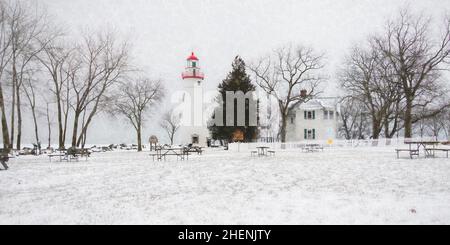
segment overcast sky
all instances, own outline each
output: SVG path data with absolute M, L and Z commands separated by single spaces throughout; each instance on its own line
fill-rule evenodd
M 161 78 L 169 89 L 180 83 L 180 74 L 184 67 L 186 58 L 193 50 L 200 59 L 201 65 L 206 76 L 205 83 L 208 88 L 214 89 L 230 69 L 231 62 L 236 55 L 241 55 L 247 63 L 285 44 L 301 44 L 311 46 L 318 51 L 325 53 L 327 58 L 327 72 L 332 84 L 335 70 L 350 46 L 363 40 L 367 35 L 375 32 L 403 6 L 408 5 L 414 10 L 423 11 L 440 19 L 446 11 L 450 13 L 450 0 L 397 1 L 391 0 L 364 1 L 360 0 L 295 1 L 291 0 L 251 0 L 204 1 L 184 0 L 58 0 L 32 0 L 47 6 L 48 13 L 56 17 L 56 21 L 66 26 L 66 30 L 73 33 L 83 28 L 112 27 L 131 40 L 136 63 L 154 78 Z M 136 138 L 131 128 L 120 122 L 103 119 L 93 125 L 90 141 L 105 143 L 106 139 L 132 142 Z M 145 139 L 157 130 L 151 124 L 147 124 L 147 129 L 143 136 Z M 335 89 L 327 89 L 331 95 Z

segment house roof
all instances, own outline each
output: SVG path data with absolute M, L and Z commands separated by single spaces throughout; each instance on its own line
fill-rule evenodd
M 300 103 L 302 104 L 298 105 L 296 109 L 305 110 L 312 110 L 323 109 L 336 110 L 337 104 L 337 98 L 325 98 L 323 99 L 313 99 L 305 103 Z

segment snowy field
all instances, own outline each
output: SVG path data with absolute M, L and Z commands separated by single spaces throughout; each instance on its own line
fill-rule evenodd
M 46 156 L 37 157 L 25 156 L 9 161 L 10 171 L 0 171 L 0 224 L 450 224 L 450 160 L 446 158 L 424 159 L 397 159 L 392 147 L 350 148 L 327 149 L 323 152 L 303 153 L 297 151 L 277 152 L 275 157 L 251 157 L 249 152 L 236 153 L 225 151 L 207 150 L 204 155 L 193 155 L 189 161 L 177 161 L 174 157 L 165 162 L 153 162 L 148 153 L 124 152 L 94 153 L 88 161 L 70 162 L 49 162 Z

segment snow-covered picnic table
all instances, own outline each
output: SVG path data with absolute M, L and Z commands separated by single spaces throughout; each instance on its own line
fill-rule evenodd
M 155 155 L 158 161 L 161 161 L 162 159 L 166 160 L 166 156 L 171 155 L 173 155 L 177 156 L 177 161 L 179 157 L 182 160 L 188 159 L 189 153 L 184 147 L 174 148 L 169 148 L 157 147 L 155 153 L 149 155 L 153 157 L 153 162 L 155 159 Z
M 446 157 L 448 158 L 448 153 L 450 150 L 450 148 L 437 148 L 437 146 L 444 142 L 436 141 L 405 141 L 404 143 L 408 145 L 408 149 L 396 149 L 397 157 L 398 159 L 399 157 L 399 152 L 404 151 L 408 152 L 410 156 L 411 160 L 414 155 L 415 155 L 419 156 L 420 148 L 422 147 L 424 151 L 425 155 L 426 158 L 433 157 L 434 159 L 435 155 L 436 150 L 437 151 L 441 151 L 446 153 Z
M 269 154 L 274 155 L 275 153 L 275 151 L 274 150 L 270 150 L 269 151 L 270 147 L 264 146 L 260 146 L 256 147 L 257 149 L 257 151 L 251 151 L 251 155 L 257 154 L 259 156 L 268 156 Z
M 55 152 L 47 155 L 51 161 L 52 158 L 55 157 L 59 158 L 59 161 L 70 161 L 74 160 L 78 161 L 79 157 L 83 157 L 83 155 L 86 159 L 87 160 L 90 155 L 90 153 L 88 149 L 71 149 L 69 148 L 68 150 L 62 149 Z

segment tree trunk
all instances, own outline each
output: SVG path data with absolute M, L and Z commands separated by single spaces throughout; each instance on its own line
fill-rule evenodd
M 33 118 L 34 126 L 35 135 L 36 143 L 39 143 L 40 142 L 39 138 L 38 127 L 36 115 L 35 111 L 35 107 L 34 106 L 30 109 L 32 110 L 32 114 Z
M 84 130 L 84 127 L 83 130 L 81 138 L 81 148 L 84 148 L 87 140 L 87 130 L 88 129 Z
M 281 142 L 284 143 L 286 142 L 286 135 L 287 131 L 286 133 L 287 121 L 287 117 L 283 112 L 282 116 L 281 121 L 282 119 L 280 131 L 281 138 Z
M 49 114 L 49 107 L 47 102 L 46 112 L 48 128 L 48 148 L 52 147 L 51 146 L 51 126 Z
M 84 137 L 84 141 L 83 145 L 85 144 L 86 140 L 87 132 L 88 128 L 90 125 L 95 114 L 97 113 L 99 101 L 100 101 L 100 97 L 98 97 L 94 106 L 82 128 L 82 132 L 80 134 L 80 139 L 83 135 Z M 80 140 L 79 138 L 78 142 Z
M 64 147 L 66 136 L 67 131 L 68 117 L 69 103 L 67 102 L 66 108 L 66 112 L 64 113 L 63 111 L 64 117 L 64 121 L 62 125 L 61 124 L 62 130 L 62 137 L 61 135 L 63 145 Z
M 3 142 L 3 147 L 4 149 L 8 149 L 8 153 L 11 148 L 11 147 L 9 139 L 9 133 L 8 128 L 6 115 L 5 110 L 3 92 L 1 83 L 0 85 L 0 99 L 1 117 L 2 128 Z
M 17 126 L 17 136 L 16 149 L 20 150 L 21 148 L 21 144 L 22 126 L 22 120 L 21 107 L 20 102 L 21 104 L 20 97 L 20 87 L 18 83 L 16 86 L 16 92 L 17 106 L 16 104 L 17 110 L 17 119 L 18 117 Z
M 63 137 L 64 133 L 63 131 L 62 116 L 61 99 L 59 93 L 59 89 L 57 89 L 56 94 L 57 104 L 57 108 L 58 126 L 59 133 L 58 138 L 58 145 L 59 149 L 64 149 L 65 147 L 65 138 Z
M 11 148 L 12 148 L 14 144 L 15 126 L 15 111 L 16 93 L 16 85 L 15 72 L 15 67 L 13 66 L 12 85 L 12 96 L 11 119 L 10 117 L 11 127 L 10 144 Z
M 78 124 L 80 113 L 79 111 L 75 111 L 74 122 L 73 130 L 72 135 L 72 144 L 71 142 L 72 147 L 76 147 L 77 145 L 77 136 Z
M 170 145 L 173 145 L 173 142 L 175 131 L 172 131 L 170 137 Z
M 407 96 L 406 101 L 406 105 L 404 121 L 404 137 L 407 138 L 411 138 L 412 136 L 412 101 L 409 96 Z
M 138 152 L 142 151 L 142 147 L 141 132 L 141 126 L 140 121 L 137 126 L 138 126 L 137 130 L 137 134 L 138 148 Z
M 372 122 L 372 139 L 378 139 L 379 137 L 379 131 L 380 133 L 378 122 L 376 119 L 373 119 Z
M 387 118 L 386 118 L 384 122 L 384 134 L 385 138 L 390 138 L 389 122 Z

